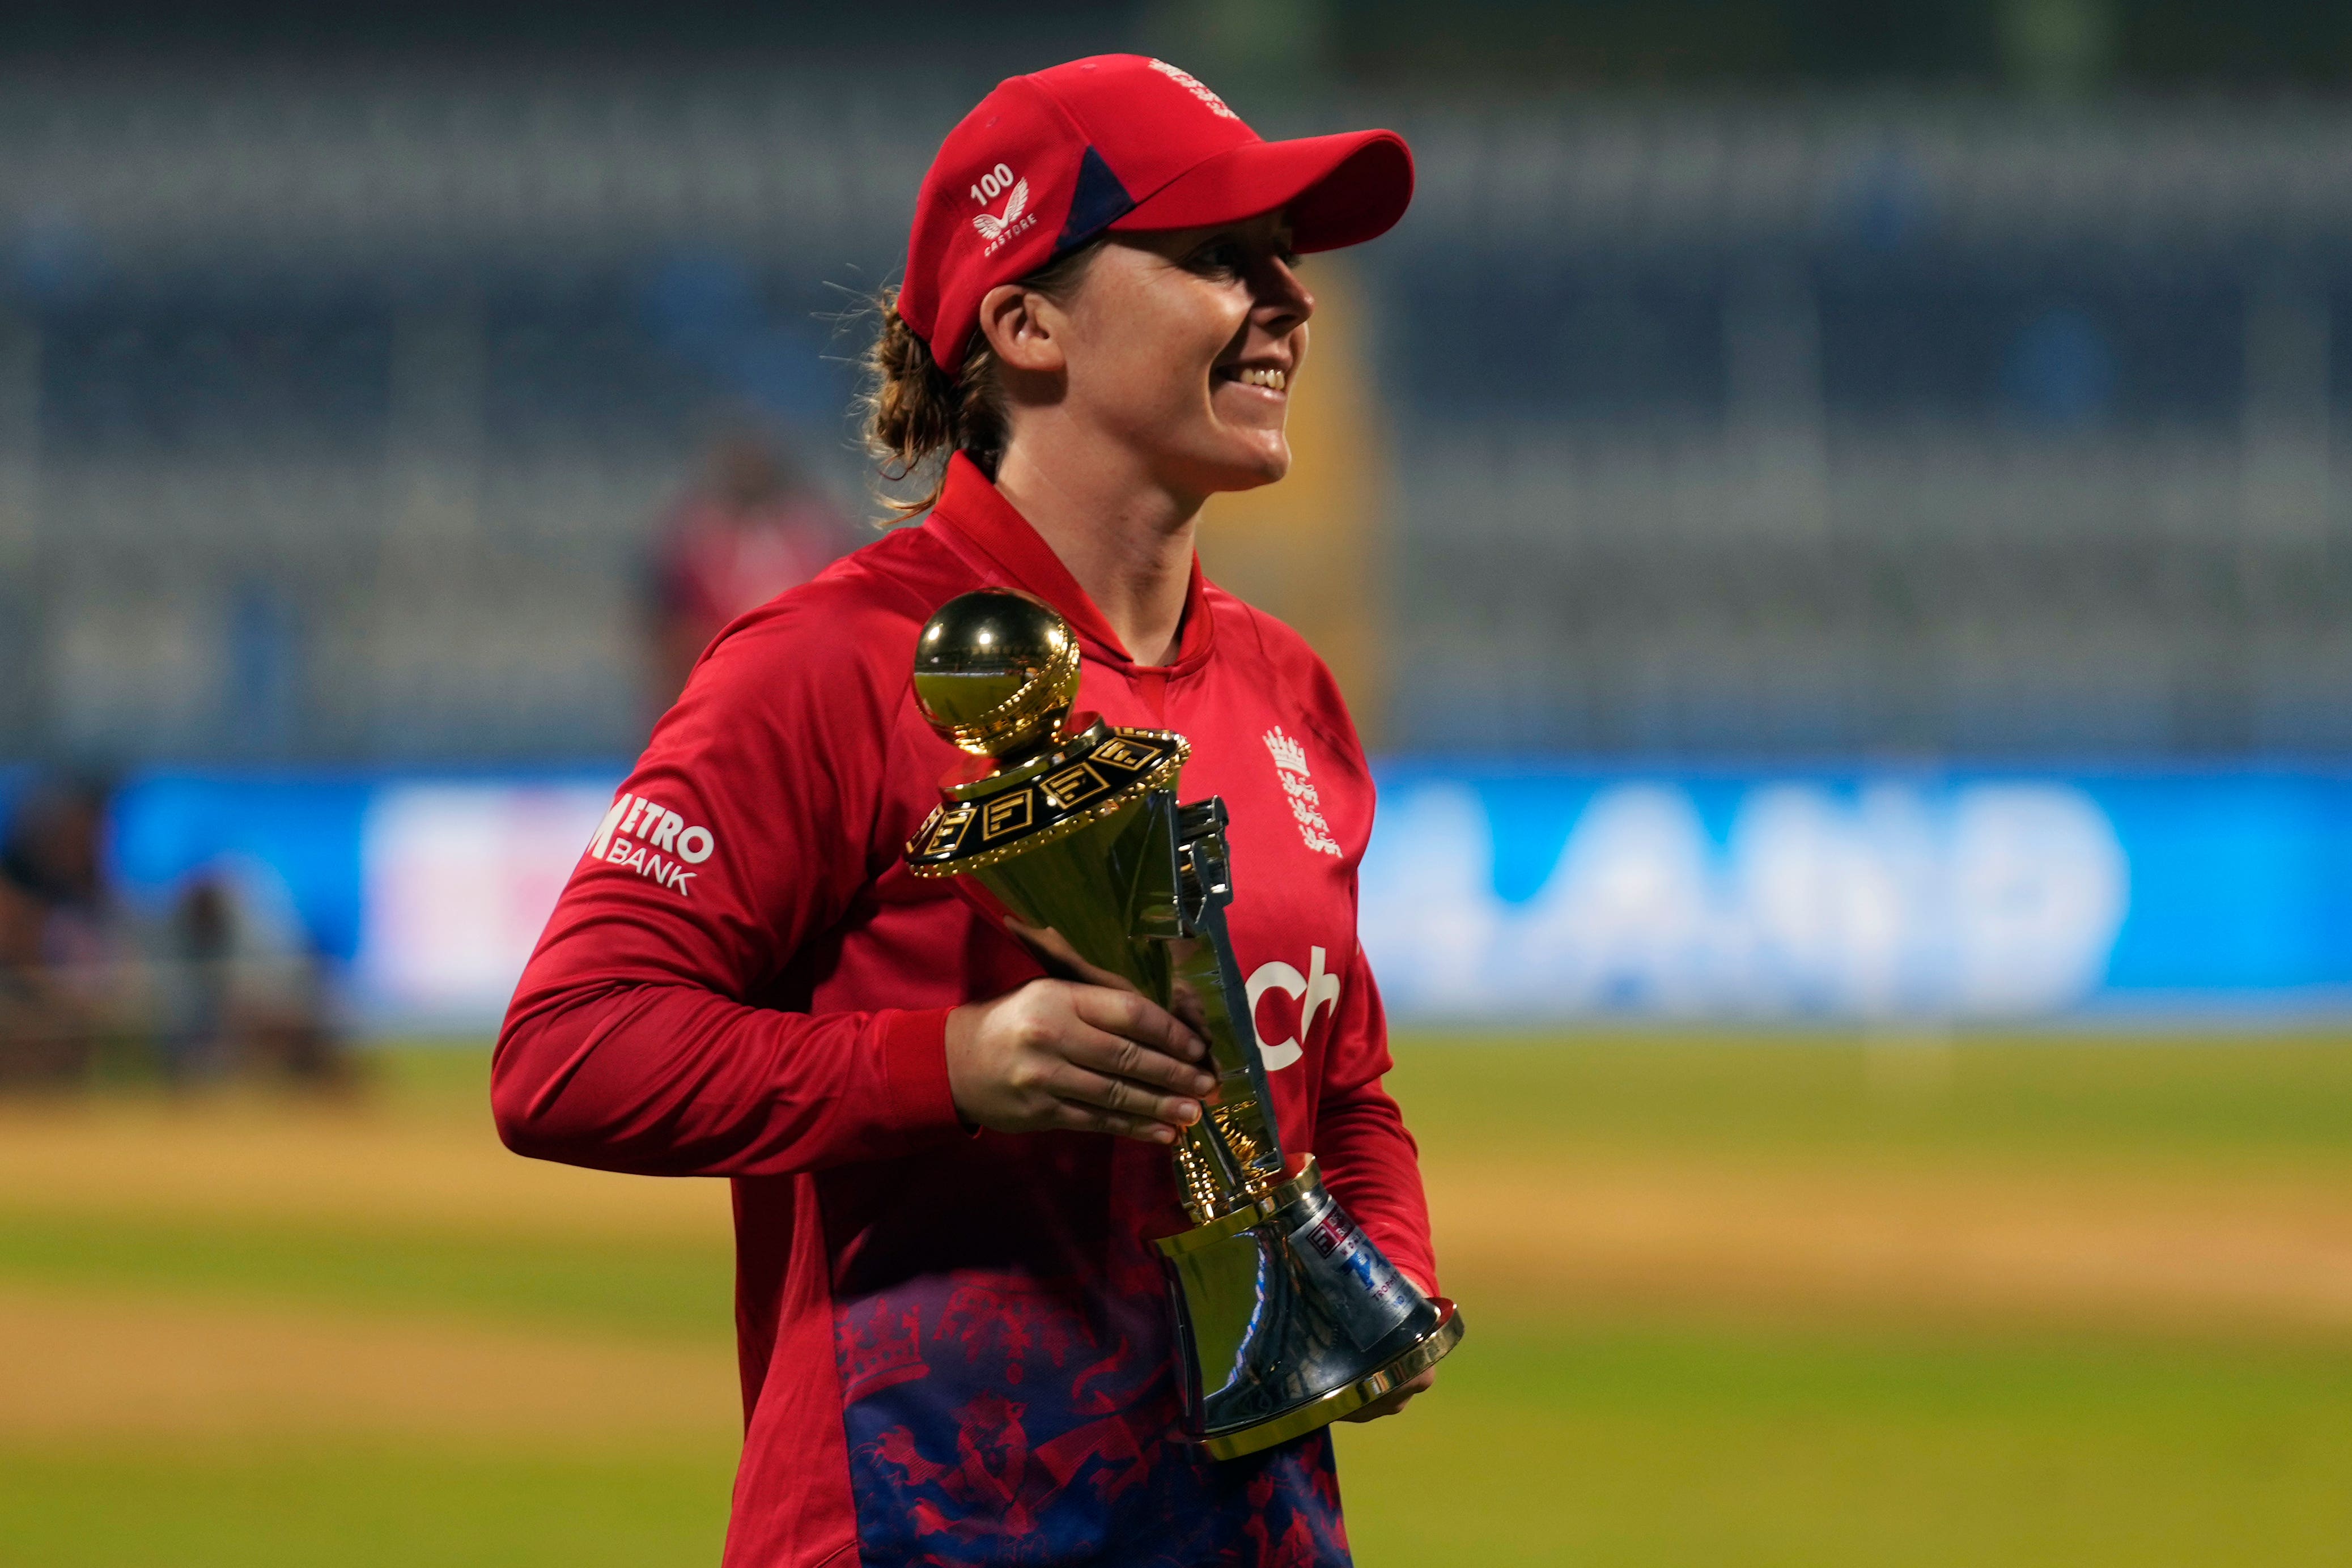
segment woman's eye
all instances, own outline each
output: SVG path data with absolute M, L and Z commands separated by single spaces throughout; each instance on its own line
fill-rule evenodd
M 1244 260 L 1240 247 L 1231 242 L 1222 242 L 1203 248 L 1196 254 L 1193 265 L 1201 271 L 1214 274 L 1234 274 L 1243 270 Z

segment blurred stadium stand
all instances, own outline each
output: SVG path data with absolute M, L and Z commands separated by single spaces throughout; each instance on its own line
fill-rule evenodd
M 1057 57 L 1141 47 L 1196 68 L 1269 135 L 1387 122 L 1414 141 L 1421 195 L 1394 235 L 1328 266 L 1322 380 L 1349 396 L 1296 409 L 1305 460 L 1289 486 L 1210 516 L 1212 567 L 1317 632 L 1376 743 L 1388 831 L 1366 865 L 1364 926 L 1398 1017 L 1486 1020 L 1623 1014 L 1739 1017 L 2338 1016 L 2352 1006 L 2352 516 L 2341 417 L 2352 386 L 2352 11 L 2284 0 L 2217 8 L 2084 0 L 1159 0 L 903 5 L 882 39 L 870 15 L 798 3 L 488 0 L 337 14 L 284 3 L 27 2 L 0 14 L 0 804 L 46 780 L 110 781 L 111 906 L 137 963 L 201 885 L 293 912 L 340 1020 L 475 1031 L 488 1025 L 652 714 L 654 539 L 719 439 L 778 430 L 819 485 L 853 507 L 869 481 L 848 414 L 867 298 L 898 267 L 911 194 L 940 135 L 998 77 Z
M 2148 755 L 2340 747 L 2352 726 L 2343 507 L 2331 413 L 2346 397 L 2348 361 L 2331 327 L 2345 303 L 2351 120 L 2319 112 L 1841 109 L 1702 111 L 1686 105 L 1642 112 L 1516 110 L 1417 126 L 1426 194 L 1401 242 L 1381 256 L 1393 299 L 1393 386 L 1405 401 L 1403 579 L 1420 583 L 1397 728 L 1419 744 L 1659 752 Z
M 2340 319 L 2352 287 L 2352 115 L 2334 109 L 1824 100 L 1809 105 L 1524 97 L 1473 109 L 1366 87 L 1346 103 L 1259 117 L 1398 123 L 1423 158 L 1423 196 L 1399 235 L 1369 253 L 1398 478 L 1392 746 L 1653 755 L 2150 755 L 2334 749 L 2352 739 L 2352 584 L 2334 412 L 2352 392 Z M 646 524 L 716 422 L 748 410 L 799 426 L 845 490 L 859 483 L 842 409 L 861 331 L 835 321 L 895 265 L 909 191 L 967 84 L 943 77 L 892 96 L 822 71 L 572 66 L 515 75 L 320 64 L 248 72 L 24 70 L 0 90 L 0 518 L 14 663 L 0 747 L 20 755 L 459 760 L 625 754 L 641 733 L 635 576 Z
M 847 384 L 813 314 L 844 308 L 827 282 L 870 287 L 885 256 L 924 156 L 919 139 L 863 130 L 879 106 L 761 80 L 535 80 L 527 87 L 280 69 L 247 79 L 40 80 L 0 89 L 0 203 L 16 220 L 0 438 L 24 661 L 45 673 L 9 716 L 8 748 L 194 758 L 607 756 L 630 750 L 641 733 L 634 580 L 644 534 L 709 423 L 740 405 L 836 430 Z

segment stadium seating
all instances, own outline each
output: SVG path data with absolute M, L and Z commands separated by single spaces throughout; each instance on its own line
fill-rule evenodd
M 2305 751 L 2352 741 L 2352 597 L 2332 414 L 2352 382 L 2336 331 L 2352 280 L 2352 117 L 2334 109 L 2041 109 L 1872 99 L 1805 108 L 1502 101 L 1479 113 L 1367 100 L 1349 112 L 1405 129 L 1421 155 L 1420 204 L 1393 237 L 1366 252 L 1392 433 L 1393 746 L 1675 755 L 2181 753 Z M 460 759 L 625 754 L 644 730 L 635 601 L 647 528 L 714 427 L 746 412 L 795 426 L 811 462 L 846 495 L 863 483 L 845 421 L 861 298 L 891 272 L 913 183 L 970 82 L 894 82 L 891 99 L 824 76 L 376 73 L 180 74 L 21 74 L 0 99 L 0 547 L 16 565 L 0 653 L 42 675 L 0 703 L 7 750 L 230 758 Z

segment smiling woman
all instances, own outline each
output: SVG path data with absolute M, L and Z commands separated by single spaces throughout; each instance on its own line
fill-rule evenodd
M 918 630 L 939 606 L 976 589 L 1015 589 L 1048 604 L 1066 629 L 1077 704 L 1110 724 L 1188 737 L 1186 783 L 1230 804 L 1229 841 L 1249 881 L 1225 914 L 1235 957 L 1269 1023 L 1263 1060 L 1282 1149 L 1315 1156 L 1330 1193 L 1398 1272 L 1436 1288 L 1414 1145 L 1381 1080 L 1390 1066 L 1383 1016 L 1355 933 L 1356 878 L 1372 821 L 1370 768 L 1331 674 L 1297 634 L 1202 579 L 1193 539 L 1207 498 L 1281 480 L 1292 464 L 1286 422 L 1315 309 L 1297 255 L 1370 240 L 1398 221 L 1412 190 L 1410 154 L 1385 131 L 1265 143 L 1198 79 L 1159 60 L 1103 56 L 1005 81 L 946 138 L 919 197 L 903 288 L 883 300 L 868 413 L 886 473 L 931 475 L 923 517 L 736 622 L 709 647 L 623 790 L 709 837 L 689 894 L 591 853 L 575 873 L 522 980 L 502 1039 L 493 1094 L 503 1135 L 520 1153 L 623 1171 L 733 1177 L 747 1428 L 727 1561 L 792 1568 L 1068 1562 L 1330 1565 L 1350 1561 L 1327 1431 L 1222 1462 L 1181 1440 L 1176 1336 L 1152 1240 L 1186 1228 L 1167 1148 L 1218 1104 L 1196 1032 L 1134 990 L 1051 977 L 1000 926 L 900 862 L 957 755 L 907 698 Z M 1430 1384 L 1424 1374 L 1349 1418 L 1387 1416 Z
M 1029 278 L 993 288 L 981 300 L 979 342 L 966 351 L 959 374 L 946 374 L 886 291 L 883 327 L 870 355 L 872 443 L 898 477 L 953 452 L 969 458 L 1053 543 L 1067 565 L 1076 551 L 1103 558 L 1076 575 L 1111 590 L 1097 601 L 1128 647 L 1171 656 L 1182 579 L 1189 571 L 1192 521 L 1207 497 L 1279 481 L 1291 466 L 1286 419 L 1289 389 L 1306 358 L 1314 298 L 1298 280 L 1291 223 L 1277 211 L 1224 225 L 1098 237 L 1068 250 Z M 1130 528 L 1106 529 L 1070 508 L 1066 477 L 1075 467 L 1128 501 L 1152 496 Z M 943 463 L 930 493 L 901 508 L 912 514 L 935 506 L 946 481 Z
M 983 302 L 982 343 L 968 350 L 959 375 L 940 371 L 921 338 L 898 312 L 896 288 L 880 296 L 884 326 L 871 354 L 873 439 L 902 475 L 948 451 L 962 451 L 995 479 L 1015 413 L 1101 400 L 1120 422 L 1152 433 L 1153 444 L 1175 455 L 1193 446 L 1201 471 L 1189 476 L 1205 494 L 1278 480 L 1289 466 L 1282 402 L 1305 357 L 1314 298 L 1298 281 L 1290 225 L 1278 212 L 1232 225 L 1090 239 L 1017 284 L 993 289 Z M 940 493 L 936 484 L 928 495 L 899 508 L 910 514 L 928 509 Z M 1227 388 L 1247 389 L 1262 396 L 1218 399 Z

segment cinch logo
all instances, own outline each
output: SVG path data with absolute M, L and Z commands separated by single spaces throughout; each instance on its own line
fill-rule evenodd
M 635 872 L 685 896 L 691 896 L 686 884 L 698 873 L 683 869 L 708 861 L 715 851 L 715 840 L 709 828 L 689 824 L 677 813 L 647 798 L 623 793 L 607 811 L 587 852 L 590 858 Z
M 1237 118 L 1222 99 L 1203 83 L 1184 70 L 1167 62 L 1155 58 L 1149 61 L 1150 68 L 1165 75 L 1182 86 L 1218 117 L 1230 120 Z
M 1259 1000 L 1271 989 L 1302 1000 L 1297 1035 L 1295 1040 L 1274 1040 L 1258 1030 L 1261 1058 L 1269 1071 L 1291 1066 L 1304 1058 L 1303 1043 L 1314 1023 L 1317 1013 L 1328 1005 L 1336 1010 L 1340 992 L 1339 977 L 1326 971 L 1326 949 L 1319 946 L 1310 948 L 1310 974 L 1303 975 L 1294 967 L 1277 960 L 1261 966 L 1245 982 L 1245 996 L 1255 1030 Z
M 981 212 L 972 217 L 973 227 L 987 243 L 983 255 L 992 256 L 1008 241 L 1034 225 L 1037 214 L 1028 210 L 1029 186 L 1026 177 L 1017 178 L 1008 165 L 1000 162 L 970 188 L 969 195 L 984 208 L 1000 194 L 1009 192 L 1003 213 Z

